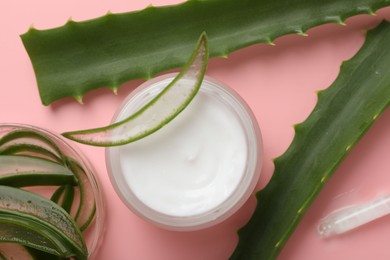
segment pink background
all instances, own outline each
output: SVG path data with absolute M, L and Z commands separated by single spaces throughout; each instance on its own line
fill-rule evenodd
M 383 18 L 390 19 L 390 7 L 379 11 L 377 16 L 361 15 L 347 20 L 348 26 L 326 25 L 308 31 L 309 37 L 290 35 L 277 39 L 276 46 L 260 45 L 252 46 L 231 54 L 228 59 L 211 59 L 207 74 L 233 87 L 249 104 L 258 119 L 264 137 L 265 162 L 258 188 L 264 187 L 273 172 L 272 159 L 284 152 L 293 138 L 293 125 L 302 121 L 309 115 L 316 102 L 316 91 L 328 87 L 337 76 L 341 62 L 353 56 L 363 43 L 365 30 L 375 26 Z M 109 10 L 114 13 L 141 9 L 150 4 L 163 5 L 178 3 L 180 0 L 97 1 L 87 0 L 81 1 L 71 0 L 63 1 L 40 0 L 30 1 L 14 0 L 0 2 L 0 71 L 1 75 L 0 122 L 33 124 L 57 132 L 102 126 L 107 124 L 122 101 L 142 80 L 137 80 L 126 83 L 120 88 L 117 97 L 108 89 L 97 90 L 86 95 L 82 106 L 71 99 L 62 100 L 47 108 L 41 105 L 31 64 L 19 37 L 32 24 L 39 29 L 62 26 L 70 16 L 77 21 L 101 16 Z M 316 226 L 319 220 L 336 208 L 376 197 L 380 194 L 390 193 L 390 110 L 381 116 L 372 128 L 341 165 L 307 213 L 278 258 L 282 260 L 339 259 L 390 259 L 390 216 L 342 236 L 323 241 L 316 234 Z M 234 249 L 237 242 L 236 230 L 247 222 L 255 206 L 253 198 L 230 219 L 212 228 L 195 232 L 180 233 L 162 230 L 143 221 L 126 208 L 114 191 L 106 173 L 104 158 L 104 149 L 79 145 L 94 165 L 103 184 L 107 203 L 107 224 L 105 238 L 98 259 L 131 259 L 144 260 L 193 259 L 214 260 L 227 259 Z

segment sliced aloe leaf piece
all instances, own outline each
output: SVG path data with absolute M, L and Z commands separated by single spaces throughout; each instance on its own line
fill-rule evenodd
M 78 184 L 80 192 L 80 199 L 77 211 L 74 218 L 81 231 L 85 230 L 89 225 L 92 221 L 95 215 L 96 211 L 96 204 L 95 197 L 92 186 L 89 179 L 84 170 L 78 162 L 72 158 L 68 157 L 67 159 L 68 165 L 78 180 Z
M 17 154 L 38 157 L 51 160 L 58 163 L 63 163 L 61 158 L 59 158 L 56 154 L 45 148 L 38 145 L 25 143 L 18 143 L 7 146 L 6 146 L 2 149 L 0 149 L 0 155 L 19 155 Z
M 5 185 L 17 187 L 47 185 L 76 185 L 77 181 L 72 171 L 61 165 L 48 160 L 34 157 L 14 155 L 0 155 L 0 185 Z
M 66 212 L 70 213 L 73 204 L 75 192 L 74 193 L 74 188 L 73 186 L 65 185 L 67 186 L 62 186 L 60 187 L 55 191 L 50 199 L 54 202 L 62 207 Z
M 199 39 L 194 51 L 187 63 L 173 81 L 158 95 L 137 112 L 124 120 L 108 126 L 94 129 L 84 130 L 64 133 L 63 135 L 68 138 L 81 143 L 98 146 L 111 146 L 124 144 L 135 141 L 153 133 L 175 118 L 191 101 L 199 90 L 206 70 L 208 59 L 208 50 L 207 37 L 204 32 Z
M 57 157 L 62 158 L 63 156 L 62 152 L 56 143 L 52 140 L 39 132 L 27 129 L 19 129 L 8 133 L 0 138 L 0 150 L 5 149 L 7 146 L 17 144 L 26 144 L 39 145 L 43 148 L 50 151 L 56 155 Z
M 8 242 L 15 243 L 33 248 L 52 254 L 68 257 L 75 255 L 72 251 L 72 247 L 68 245 L 68 241 L 60 236 L 58 232 L 49 227 L 26 216 L 19 216 L 11 214 L 4 214 L 0 209 L 0 222 L 1 226 L 0 233 L 0 242 Z
M 235 260 L 242 259 L 249 260 L 256 259 L 266 260 L 275 259 L 307 210 L 329 178 L 353 147 L 381 114 L 390 104 L 390 22 L 383 22 L 375 29 L 368 32 L 366 41 L 363 46 L 355 56 L 342 64 L 338 77 L 330 87 L 318 93 L 318 102 L 313 111 L 304 122 L 295 126 L 295 137 L 286 152 L 275 160 L 275 168 L 273 176 L 266 188 L 257 194 L 258 203 L 255 211 L 251 219 L 246 226 L 239 231 L 239 242 L 234 253 L 230 259 Z
M 62 198 L 62 199 L 59 205 L 67 212 L 70 213 L 71 208 L 73 204 L 74 198 L 74 187 L 72 186 L 66 185 L 64 191 Z
M 52 195 L 50 199 L 54 202 L 58 204 L 58 203 L 63 195 L 65 188 L 65 186 L 61 186 L 57 188 Z
M 48 199 L 34 193 L 20 189 L 6 186 L 0 186 L 0 212 L 3 222 L 8 223 L 7 225 L 17 228 L 21 227 L 25 228 L 29 227 L 45 238 L 49 238 L 58 248 L 58 252 L 65 253 L 72 247 L 72 253 L 76 253 L 78 259 L 86 259 L 87 253 L 87 248 L 81 232 L 72 218 L 67 212 L 55 203 Z M 9 237 L 16 240 L 21 238 L 17 234 Z M 58 235 L 58 237 L 50 238 L 50 236 Z

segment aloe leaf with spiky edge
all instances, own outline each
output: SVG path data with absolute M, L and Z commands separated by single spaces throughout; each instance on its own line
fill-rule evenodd
M 81 22 L 69 21 L 65 26 L 48 30 L 37 30 L 33 28 L 21 37 L 31 59 L 35 72 L 42 102 L 46 105 L 64 97 L 74 96 L 80 102 L 85 93 L 96 88 L 107 87 L 116 90 L 120 84 L 131 79 L 140 78 L 149 78 L 159 72 L 184 65 L 196 39 L 204 31 L 208 33 L 210 45 L 210 57 L 225 56 L 238 49 L 257 43 L 272 43 L 274 39 L 280 36 L 293 33 L 304 35 L 306 30 L 320 24 L 331 23 L 344 24 L 344 20 L 351 16 L 365 13 L 372 14 L 379 8 L 390 5 L 390 0 L 280 0 L 276 1 L 256 0 L 212 0 L 206 1 L 192 0 L 175 6 L 155 7 L 150 6 L 142 11 L 120 14 L 109 13 L 97 19 Z
M 340 74 L 332 85 L 327 90 L 318 92 L 318 103 L 308 118 L 302 123 L 295 126 L 295 136 L 292 143 L 285 153 L 275 160 L 275 171 L 269 183 L 264 190 L 257 193 L 258 204 L 252 217 L 246 226 L 239 231 L 239 242 L 231 259 L 259 259 L 266 260 L 275 258 L 292 233 L 305 212 L 337 167 L 352 148 L 364 134 L 378 117 L 390 105 L 390 22 L 384 22 L 379 26 L 368 33 L 366 41 L 358 53 L 350 60 L 342 64 Z

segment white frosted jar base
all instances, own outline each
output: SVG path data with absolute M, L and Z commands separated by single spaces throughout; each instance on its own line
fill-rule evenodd
M 190 105 L 172 121 L 150 136 L 126 145 L 107 148 L 106 153 L 107 166 L 111 181 L 116 191 L 125 204 L 139 216 L 161 227 L 168 229 L 185 231 L 205 228 L 221 222 L 238 210 L 251 194 L 258 180 L 262 163 L 262 143 L 260 131 L 252 113 L 246 104 L 233 90 L 206 76 L 199 92 Z M 146 82 L 129 95 L 114 117 L 113 123 L 124 119 L 135 112 L 154 97 L 174 78 L 176 74 L 168 74 Z

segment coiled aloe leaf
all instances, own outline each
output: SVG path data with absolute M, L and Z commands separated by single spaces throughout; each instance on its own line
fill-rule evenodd
M 390 105 L 390 22 L 383 22 L 379 27 L 369 32 L 365 43 L 359 52 L 350 60 L 342 64 L 340 74 L 334 83 L 326 90 L 318 93 L 318 103 L 309 117 L 301 124 L 295 126 L 296 135 L 288 150 L 280 157 L 275 160 L 275 169 L 274 174 L 266 188 L 257 194 L 258 204 L 254 214 L 248 224 L 239 231 L 239 243 L 231 259 L 257 259 L 266 260 L 275 258 L 318 193 L 343 159 L 376 119 Z
M 367 13 L 372 14 L 379 8 L 390 5 L 390 0 L 280 0 L 276 1 L 256 0 L 191 0 L 179 5 L 155 8 L 150 6 L 144 10 L 123 14 L 108 14 L 100 18 L 78 23 L 70 21 L 63 27 L 40 31 L 32 28 L 21 37 L 33 64 L 42 102 L 45 106 L 60 98 L 72 96 L 81 101 L 83 95 L 90 90 L 102 87 L 108 87 L 116 91 L 119 85 L 128 80 L 138 78 L 149 78 L 162 71 L 184 65 L 194 43 L 204 30 L 208 33 L 210 45 L 210 57 L 226 56 L 233 51 L 257 43 L 272 43 L 275 38 L 287 34 L 294 33 L 304 35 L 307 29 L 325 23 L 343 23 L 346 18 L 358 14 Z

